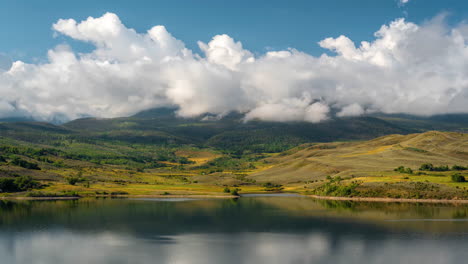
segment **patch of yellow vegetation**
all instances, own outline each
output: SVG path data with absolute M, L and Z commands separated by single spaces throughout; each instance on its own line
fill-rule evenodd
M 368 152 L 353 153 L 345 155 L 341 155 L 337 157 L 353 157 L 365 155 L 372 155 L 380 153 L 390 149 L 395 145 L 387 145 L 389 146 L 384 146 L 378 147 L 374 149 L 367 151 Z
M 216 153 L 212 151 L 206 150 L 180 150 L 175 153 L 176 155 L 181 157 L 185 157 L 191 161 L 196 163 L 194 164 L 196 165 L 201 165 L 206 163 L 221 156 L 221 154 Z

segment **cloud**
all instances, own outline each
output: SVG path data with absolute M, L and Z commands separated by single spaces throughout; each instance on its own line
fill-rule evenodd
M 282 122 L 299 121 L 303 121 L 317 123 L 328 119 L 328 114 L 330 110 L 327 105 L 320 102 L 310 103 L 310 100 L 306 99 L 286 99 L 278 103 L 266 103 L 255 108 L 246 114 L 245 119 L 247 121 L 255 119 L 269 121 L 278 121 Z
M 356 103 L 352 103 L 354 104 L 351 104 L 342 108 L 340 112 L 337 113 L 337 116 L 341 117 L 358 116 L 359 116 L 365 113 L 364 109 L 358 104 Z
M 410 0 L 397 0 L 400 2 L 398 3 L 401 7 L 402 6 L 408 3 Z
M 399 18 L 375 32 L 375 40 L 357 44 L 344 35 L 323 39 L 318 45 L 336 54 L 315 56 L 293 49 L 274 51 L 256 55 L 245 49 L 241 43 L 226 35 L 218 35 L 208 42 L 198 42 L 202 54 L 198 54 L 186 48 L 184 43 L 170 34 L 164 26 L 156 26 L 142 33 L 126 27 L 115 14 L 107 13 L 100 17 L 78 22 L 72 19 L 60 19 L 52 26 L 56 33 L 94 45 L 95 49 L 88 53 L 76 53 L 68 45 L 60 45 L 48 51 L 48 61 L 41 64 L 29 64 L 20 61 L 1 63 L 0 78 L 0 116 L 29 116 L 46 121 L 64 121 L 85 116 L 108 117 L 128 116 L 142 110 L 164 106 L 177 106 L 181 117 L 193 117 L 209 113 L 219 117 L 235 110 L 245 114 L 245 120 L 292 121 L 318 122 L 331 118 L 334 112 L 340 117 L 360 115 L 369 112 L 402 113 L 421 115 L 468 112 L 468 26 L 462 23 L 454 27 L 447 26 L 442 15 L 420 25 Z

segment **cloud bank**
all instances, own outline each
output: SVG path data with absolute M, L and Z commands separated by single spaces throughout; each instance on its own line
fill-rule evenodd
M 193 117 L 209 113 L 222 116 L 232 111 L 244 112 L 246 120 L 257 119 L 272 121 L 295 121 L 318 122 L 328 119 L 334 112 L 338 116 L 355 116 L 373 112 L 425 115 L 468 112 L 468 25 L 462 24 L 452 28 L 445 25 L 443 17 L 436 17 L 432 21 L 419 25 L 399 19 L 381 27 L 375 34 L 375 41 L 357 44 L 345 36 L 324 39 L 318 44 L 334 55 L 324 54 L 318 57 L 293 49 L 269 52 L 256 56 L 227 35 L 216 35 L 209 43 L 198 42 L 202 54 L 198 54 L 186 48 L 183 42 L 172 36 L 164 26 L 156 26 L 143 33 L 127 28 L 115 14 L 107 13 L 100 17 L 78 22 L 72 19 L 61 19 L 53 25 L 54 32 L 94 45 L 95 49 L 89 53 L 75 53 L 68 45 L 60 45 L 48 51 L 48 62 L 41 64 L 30 64 L 19 61 L 11 63 L 4 59 L 0 68 L 0 117 L 27 116 L 46 121 L 65 121 L 85 116 L 108 117 L 127 116 L 146 109 L 164 106 L 177 106 L 180 117 Z

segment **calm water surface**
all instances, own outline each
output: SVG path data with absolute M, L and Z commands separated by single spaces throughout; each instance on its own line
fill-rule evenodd
M 233 200 L 149 199 L 95 199 L 72 201 L 40 201 L 14 202 L 0 201 L 0 264 L 34 264 L 133 263 L 219 264 L 230 263 L 270 263 L 274 264 L 297 263 L 377 263 L 381 264 L 392 263 L 445 263 L 465 263 L 468 259 L 468 207 L 463 205 L 456 206 L 425 204 L 393 204 L 317 201 L 309 198 L 289 196 L 251 196 Z

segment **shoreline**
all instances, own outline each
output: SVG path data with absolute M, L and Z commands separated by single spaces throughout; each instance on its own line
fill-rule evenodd
M 390 203 L 398 203 L 396 202 L 405 203 L 443 203 L 464 204 L 468 204 L 468 200 L 443 199 L 421 199 L 399 198 L 394 198 L 372 197 L 342 197 L 326 196 L 310 195 L 306 196 L 316 199 L 322 200 L 345 201 L 369 202 Z
M 75 200 L 91 198 L 185 198 L 204 199 L 208 198 L 219 199 L 231 199 L 238 198 L 241 196 L 221 195 L 100 195 L 96 196 L 85 196 L 79 197 L 81 196 L 67 197 L 38 197 L 16 196 L 10 196 L 0 197 L 0 200 Z
M 94 196 L 72 197 L 34 197 L 20 196 L 0 197 L 0 200 L 27 200 L 31 201 L 50 200 L 74 200 L 94 198 L 133 198 L 182 198 L 205 199 L 231 199 L 240 198 L 243 196 L 221 195 L 161 195 L 102 195 Z M 312 199 L 336 201 L 344 201 L 367 202 L 390 203 L 441 203 L 464 204 L 468 204 L 468 200 L 442 199 L 422 199 L 400 198 L 369 197 L 340 197 L 330 196 L 308 195 L 303 195 L 295 193 L 295 195 L 312 198 Z M 289 193 L 280 193 L 284 195 Z

